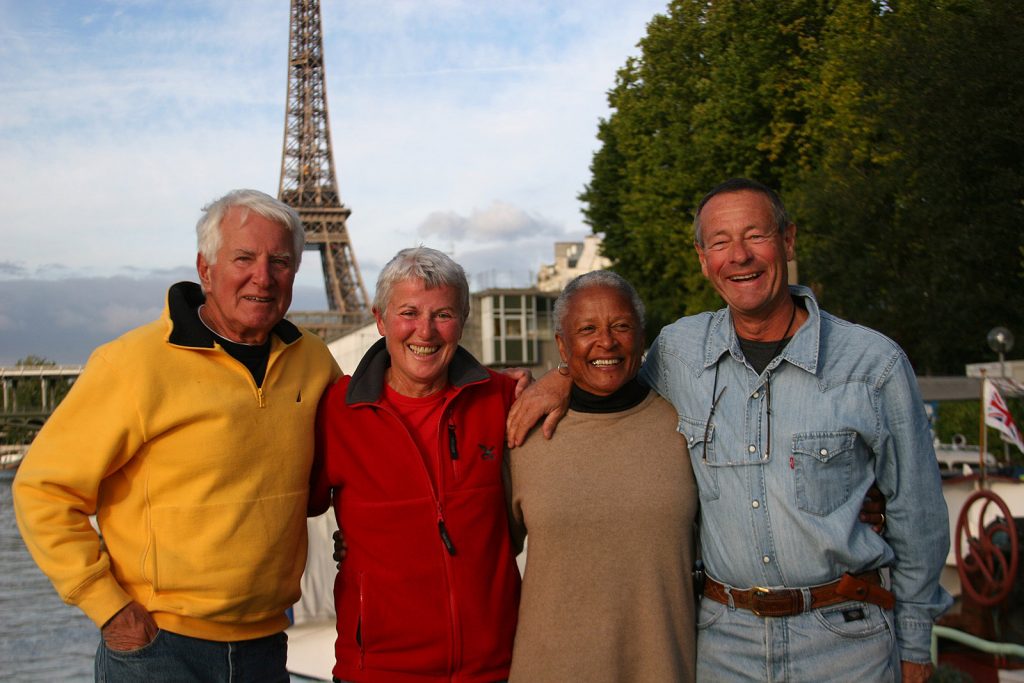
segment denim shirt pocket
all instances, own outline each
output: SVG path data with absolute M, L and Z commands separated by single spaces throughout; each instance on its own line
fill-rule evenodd
M 847 431 L 798 433 L 793 435 L 793 449 L 797 503 L 802 511 L 821 516 L 828 515 L 843 505 L 849 498 L 853 487 L 856 456 L 856 431 Z
M 719 496 L 719 490 L 717 478 L 717 468 L 713 466 L 715 462 L 714 438 L 715 426 L 712 422 L 710 426 L 704 421 L 695 419 L 684 416 L 680 416 L 676 430 L 686 438 L 694 473 L 697 480 L 699 495 L 702 500 L 716 500 Z

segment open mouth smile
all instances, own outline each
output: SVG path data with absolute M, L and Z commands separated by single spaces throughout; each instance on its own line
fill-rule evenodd
M 426 346 L 422 345 L 410 344 L 406 346 L 416 355 L 427 356 L 437 352 L 441 347 L 437 345 Z

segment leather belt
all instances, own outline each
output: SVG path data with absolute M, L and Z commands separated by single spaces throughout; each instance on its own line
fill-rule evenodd
M 720 603 L 748 610 L 761 617 L 777 617 L 792 616 L 811 610 L 851 601 L 867 602 L 892 610 L 895 602 L 893 594 L 882 586 L 881 576 L 877 569 L 854 575 L 847 573 L 834 582 L 805 589 L 772 589 L 757 587 L 749 589 L 729 588 L 707 575 L 704 590 L 705 596 Z M 805 605 L 804 596 L 805 591 L 809 593 L 810 603 Z

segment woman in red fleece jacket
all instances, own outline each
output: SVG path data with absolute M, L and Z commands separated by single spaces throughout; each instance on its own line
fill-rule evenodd
M 519 596 L 519 577 L 508 527 L 502 472 L 506 415 L 513 399 L 514 381 L 487 369 L 458 345 L 469 310 L 469 287 L 462 268 L 440 251 L 420 247 L 402 250 L 381 271 L 372 309 L 383 337 L 365 355 L 354 374 L 339 381 L 322 398 L 317 425 L 317 454 L 312 474 L 310 514 L 320 514 L 333 502 L 339 525 L 344 527 L 348 553 L 335 582 L 337 629 L 335 678 L 345 681 L 492 683 L 508 677 Z

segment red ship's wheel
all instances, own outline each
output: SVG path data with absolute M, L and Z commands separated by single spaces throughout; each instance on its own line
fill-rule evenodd
M 1016 576 L 1019 556 L 1017 535 L 1014 520 L 1004 501 L 996 494 L 987 490 L 980 490 L 972 494 L 963 505 L 957 523 L 954 542 L 957 565 L 963 591 L 979 605 L 991 607 L 1000 604 L 1010 593 Z M 994 541 L 995 535 L 1003 533 L 1008 536 L 1010 549 L 1008 558 Z M 997 515 L 989 524 L 984 523 L 991 505 L 996 507 Z

